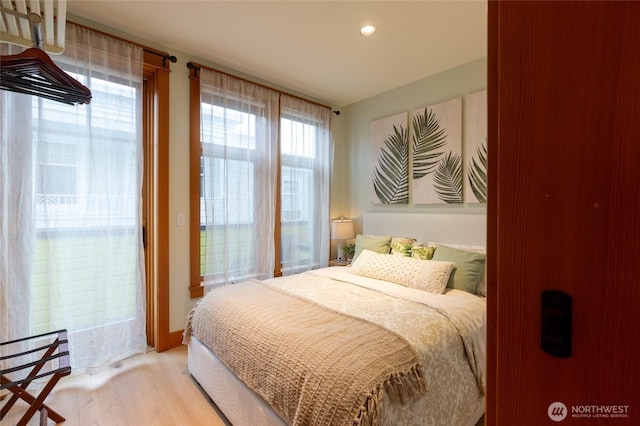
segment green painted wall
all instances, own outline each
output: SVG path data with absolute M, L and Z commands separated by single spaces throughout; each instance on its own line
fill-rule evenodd
M 486 57 L 474 61 L 402 87 L 341 108 L 341 114 L 334 120 L 335 142 L 334 169 L 332 185 L 331 206 L 331 217 L 335 218 L 341 215 L 355 220 L 356 232 L 362 232 L 362 213 L 375 211 L 396 212 L 435 212 L 442 213 L 474 210 L 480 213 L 486 213 L 486 205 L 466 204 L 454 206 L 428 205 L 373 205 L 370 201 L 370 127 L 371 121 L 403 112 L 410 112 L 416 109 L 462 96 L 464 112 L 464 96 L 486 89 L 487 74 L 486 69 Z M 465 117 L 463 111 L 463 139 Z

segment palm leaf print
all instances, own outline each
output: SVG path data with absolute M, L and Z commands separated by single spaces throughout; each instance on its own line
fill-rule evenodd
M 434 184 L 434 188 L 438 197 L 443 201 L 447 203 L 462 203 L 463 171 L 461 156 L 449 152 L 443 157 L 435 171 L 433 176 Z
M 408 204 L 408 198 L 408 132 L 402 125 L 397 127 L 393 126 L 394 133 L 388 135 L 384 142 L 385 147 L 382 147 L 376 168 L 374 172 L 373 181 L 374 189 L 378 197 L 382 204 Z
M 413 165 L 413 179 L 419 179 L 432 172 L 437 165 L 440 158 L 443 152 L 437 150 L 443 147 L 446 143 L 447 136 L 444 129 L 440 128 L 440 122 L 436 115 L 432 110 L 425 108 L 424 113 L 417 113 L 413 119 L 413 153 L 412 157 Z
M 477 157 L 472 157 L 471 161 L 468 164 L 468 179 L 472 190 L 479 203 L 487 203 L 487 155 L 486 138 L 485 141 L 481 146 L 477 148 Z

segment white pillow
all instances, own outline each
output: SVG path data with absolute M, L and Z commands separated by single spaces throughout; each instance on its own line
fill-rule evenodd
M 362 276 L 391 282 L 412 288 L 439 294 L 444 293 L 449 277 L 454 266 L 454 262 L 447 262 L 417 259 L 408 257 L 374 253 L 368 250 L 363 250 L 351 267 L 350 272 Z
M 373 250 L 363 249 L 358 257 L 353 259 L 351 266 L 350 272 L 360 275 L 357 271 L 364 267 L 367 262 L 375 253 Z

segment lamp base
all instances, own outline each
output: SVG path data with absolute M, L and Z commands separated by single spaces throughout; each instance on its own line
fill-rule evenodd
M 350 266 L 352 262 L 348 261 L 344 261 L 336 259 L 330 259 L 329 262 L 329 266 Z
M 337 245 L 337 258 L 336 260 L 340 262 L 346 262 L 346 255 L 343 250 L 344 242 L 344 240 L 338 240 Z

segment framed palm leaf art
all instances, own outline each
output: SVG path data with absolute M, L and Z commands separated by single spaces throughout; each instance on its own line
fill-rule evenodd
M 464 182 L 465 203 L 487 203 L 487 91 L 485 90 L 471 94 L 466 97 L 466 123 L 465 127 L 466 131 L 465 144 L 465 164 L 466 178 Z
M 408 122 L 408 112 L 402 113 L 372 121 L 371 126 L 372 145 L 371 156 L 372 171 L 371 178 L 371 204 L 409 204 L 409 163 Z
M 412 145 L 411 155 L 412 163 L 412 198 L 414 204 L 454 204 L 463 202 L 463 170 L 462 147 L 462 98 L 457 98 L 448 101 L 414 110 L 412 114 Z

